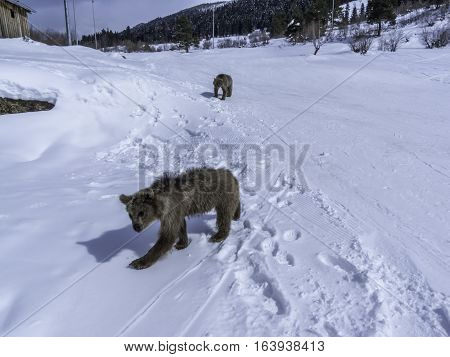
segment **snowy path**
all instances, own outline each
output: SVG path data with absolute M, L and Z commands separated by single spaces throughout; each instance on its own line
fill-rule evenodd
M 383 55 L 375 60 L 351 54 L 341 45 L 327 46 L 319 57 L 308 56 L 309 48 L 276 47 L 177 54 L 127 55 L 127 59 L 80 48 L 70 49 L 74 57 L 57 48 L 6 40 L 0 42 L 1 94 L 57 100 L 53 112 L 0 117 L 0 170 L 2 175 L 0 213 L 1 244 L 0 333 L 9 335 L 188 336 L 445 336 L 450 335 L 450 218 L 450 190 L 448 98 L 448 50 L 428 51 L 405 50 L 396 55 Z M 158 224 L 138 236 L 133 231 L 116 196 L 136 191 L 138 145 L 143 144 L 167 148 L 172 155 L 181 144 L 195 150 L 206 144 L 260 145 L 269 135 L 317 101 L 309 110 L 271 138 L 267 144 L 295 143 L 299 152 L 305 143 L 310 148 L 302 168 L 308 184 L 307 191 L 288 169 L 285 162 L 271 155 L 227 162 L 243 182 L 251 182 L 259 169 L 270 174 L 265 180 L 282 188 L 276 192 L 263 188 L 242 191 L 243 212 L 241 221 L 233 223 L 230 238 L 220 245 L 206 242 L 215 225 L 214 213 L 188 220 L 188 232 L 193 243 L 184 251 L 174 251 L 148 270 L 137 272 L 126 268 L 129 261 L 145 253 L 156 237 Z M 236 83 L 235 95 L 225 103 L 210 97 L 212 77 L 219 72 L 232 73 Z M 160 173 L 161 160 L 145 162 L 149 178 Z M 225 156 L 209 156 L 205 163 L 216 167 L 227 164 Z M 170 167 L 199 165 L 188 154 Z M 318 102 L 325 92 L 344 81 L 343 85 Z M 353 78 L 347 77 L 364 66 Z

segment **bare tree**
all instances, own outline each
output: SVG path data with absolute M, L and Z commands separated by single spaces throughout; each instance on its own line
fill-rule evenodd
M 406 36 L 402 29 L 397 29 L 393 31 L 392 31 L 381 38 L 379 48 L 380 50 L 385 51 L 396 52 L 400 44 L 406 41 Z
M 248 36 L 250 45 L 252 47 L 256 47 L 263 46 L 269 44 L 270 36 L 268 32 L 264 29 L 265 30 L 256 30 L 254 31 Z
M 433 29 L 427 27 L 423 27 L 421 35 L 421 40 L 425 47 L 430 49 L 434 48 L 445 47 L 449 43 L 450 31 L 449 27 L 444 26 Z
M 358 29 L 353 32 L 353 33 L 349 38 L 348 42 L 350 47 L 352 51 L 356 53 L 360 53 L 361 55 L 365 55 L 370 49 L 373 43 L 373 37 L 368 30 Z
M 65 46 L 67 43 L 66 34 L 58 32 L 54 30 L 50 29 L 43 31 L 40 30 L 34 26 L 30 25 L 30 38 L 35 41 L 47 44 L 48 45 Z
M 315 50 L 314 51 L 314 55 L 317 55 L 322 45 L 320 29 L 320 22 L 316 29 L 316 22 L 314 19 L 312 22 L 312 42 Z

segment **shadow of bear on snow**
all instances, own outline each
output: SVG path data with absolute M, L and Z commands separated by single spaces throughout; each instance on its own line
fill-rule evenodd
M 131 225 L 120 229 L 106 232 L 99 237 L 86 241 L 77 242 L 77 244 L 86 247 L 88 253 L 94 256 L 97 262 L 108 262 L 120 252 L 124 250 L 130 250 L 137 256 L 141 256 L 157 241 L 160 224 L 157 222 L 144 232 L 138 234 L 133 230 Z M 211 235 L 215 231 L 208 225 L 208 221 L 215 220 L 215 215 L 205 215 L 207 216 L 195 217 L 187 220 L 188 237 L 191 234 L 202 234 Z

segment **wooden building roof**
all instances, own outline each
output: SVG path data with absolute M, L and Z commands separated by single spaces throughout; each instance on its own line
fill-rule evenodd
M 16 0 L 2 0 L 12 4 L 22 8 L 28 12 L 30 13 L 34 13 L 37 12 L 28 6 L 24 4 L 20 1 Z M 0 1 L 1 3 L 1 0 Z

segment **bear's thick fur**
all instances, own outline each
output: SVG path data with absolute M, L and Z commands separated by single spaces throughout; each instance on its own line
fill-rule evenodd
M 185 217 L 205 213 L 215 209 L 217 213 L 217 233 L 211 237 L 210 242 L 221 242 L 227 238 L 230 230 L 231 220 L 238 220 L 240 216 L 240 201 L 239 184 L 237 180 L 229 170 L 223 169 L 200 168 L 190 170 L 178 176 L 167 174 L 158 179 L 150 186 L 130 196 L 120 195 L 120 201 L 125 205 L 134 229 L 138 232 L 144 231 L 154 220 L 160 220 L 161 224 L 158 240 L 146 255 L 132 262 L 130 266 L 136 269 L 144 269 L 149 267 L 172 248 L 174 244 L 176 249 L 184 249 L 190 244 L 187 235 Z
M 228 97 L 232 97 L 233 87 L 233 80 L 231 76 L 226 74 L 219 74 L 214 80 L 213 82 L 214 86 L 214 95 L 217 99 L 219 95 L 218 93 L 220 87 L 222 90 L 223 94 L 221 99 L 224 100 Z

